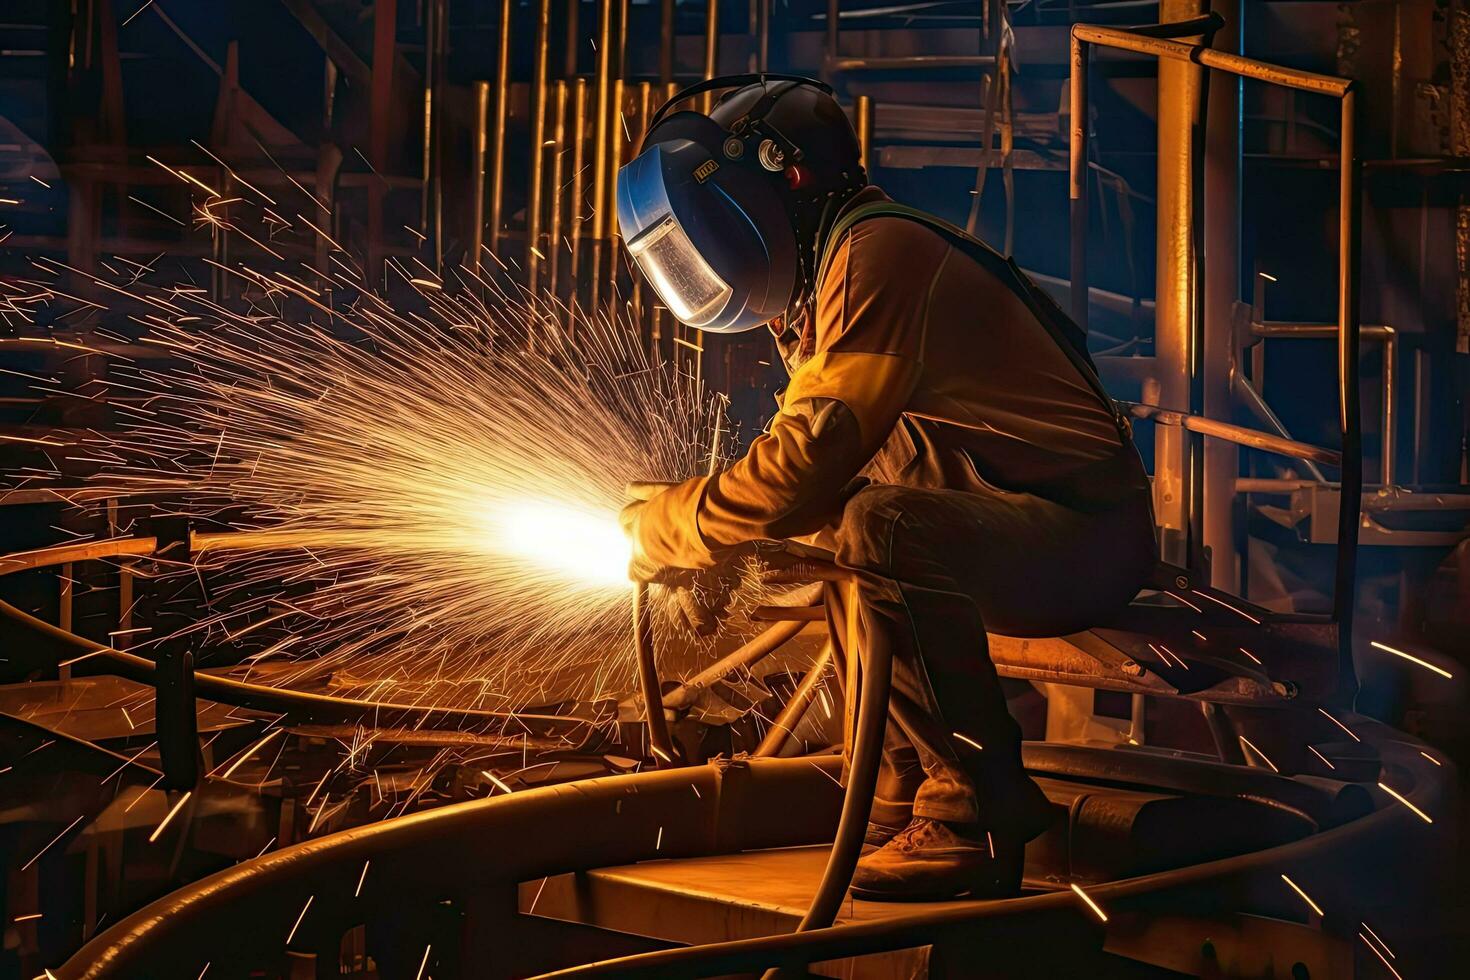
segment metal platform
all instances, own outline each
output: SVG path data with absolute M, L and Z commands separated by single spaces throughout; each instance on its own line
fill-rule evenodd
M 699 945 L 793 932 L 809 905 L 827 862 L 829 848 L 825 845 L 641 862 L 531 880 L 519 885 L 520 913 L 676 944 Z M 1305 836 L 1309 828 L 1268 808 L 1237 799 L 1180 795 L 1090 785 L 1044 778 L 1040 783 L 1058 812 L 1054 826 L 1028 846 L 1025 887 L 1028 894 L 1068 890 L 1070 882 L 1098 882 L 1137 875 L 1285 843 Z M 928 976 L 931 947 L 922 946 L 811 965 L 813 975 L 869 980 Z M 934 911 L 999 906 L 1005 902 L 965 900 L 889 903 L 856 900 L 849 895 L 837 917 L 837 925 L 859 924 Z M 1098 948 L 1098 937 L 1081 933 L 1069 939 Z

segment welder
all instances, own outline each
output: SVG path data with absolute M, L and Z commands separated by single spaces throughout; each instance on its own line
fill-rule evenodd
M 691 328 L 725 334 L 766 327 L 791 373 L 777 414 L 740 459 L 717 474 L 687 481 L 625 510 L 637 577 L 688 588 L 755 542 L 789 541 L 831 556 L 847 582 L 826 589 L 826 609 L 837 654 L 850 658 L 880 635 L 893 652 L 893 692 L 881 774 L 853 891 L 868 898 L 1004 897 L 1019 892 L 1024 845 L 1054 819 L 1048 801 L 1022 768 L 1019 731 L 987 652 L 986 631 L 1015 636 L 1058 636 L 1103 623 L 1131 600 L 1156 564 L 1149 486 L 1127 425 L 1098 381 L 1080 329 L 1010 261 L 938 218 L 897 204 L 866 180 L 856 135 L 829 87 L 815 80 L 766 74 L 715 79 L 685 90 L 653 119 L 638 156 L 619 171 L 618 224 L 629 252 L 668 310 Z M 677 102 L 715 88 L 729 88 L 709 112 L 669 111 Z

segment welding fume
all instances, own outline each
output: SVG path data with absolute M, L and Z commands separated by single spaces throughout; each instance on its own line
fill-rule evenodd
M 707 587 L 755 542 L 790 542 L 804 553 L 826 555 L 843 579 L 825 584 L 825 606 L 837 658 L 863 660 L 865 648 L 880 643 L 893 654 L 888 728 L 853 893 L 888 900 L 1018 895 L 1024 844 L 1047 828 L 1052 810 L 1021 764 L 1020 739 L 986 649 L 986 630 L 1017 636 L 1060 636 L 1097 624 L 1130 601 L 1156 564 L 1149 484 L 1126 422 L 1102 388 L 1077 326 L 1013 264 L 977 240 L 932 215 L 904 206 L 867 181 L 855 133 L 828 85 L 809 78 L 769 74 L 716 78 L 686 89 L 654 117 L 636 157 L 618 173 L 617 219 L 629 252 L 664 306 L 686 325 L 713 333 L 770 330 L 791 377 L 775 416 L 742 457 L 718 472 L 650 492 L 623 510 L 636 576 L 714 600 L 698 614 L 718 618 L 720 589 Z M 715 89 L 729 89 L 707 113 L 670 107 Z

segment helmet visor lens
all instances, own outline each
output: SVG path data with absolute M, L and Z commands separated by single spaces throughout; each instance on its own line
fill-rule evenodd
M 691 242 L 674 216 L 666 213 L 654 224 L 627 244 L 629 251 L 664 303 L 678 320 L 690 326 L 699 327 L 714 321 L 732 295 L 732 288 L 718 276 Z

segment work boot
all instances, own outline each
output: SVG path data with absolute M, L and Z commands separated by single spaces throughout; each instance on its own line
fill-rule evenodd
M 870 813 L 864 841 L 864 853 L 883 846 L 907 827 L 912 818 L 912 801 L 890 800 L 875 796 Z
M 968 894 L 974 898 L 995 899 L 1019 895 L 1025 845 L 1008 838 L 1003 841 L 977 827 L 951 824 L 916 816 L 905 829 L 881 847 L 859 858 L 850 891 L 858 898 L 880 901 L 908 901 L 941 900 Z

